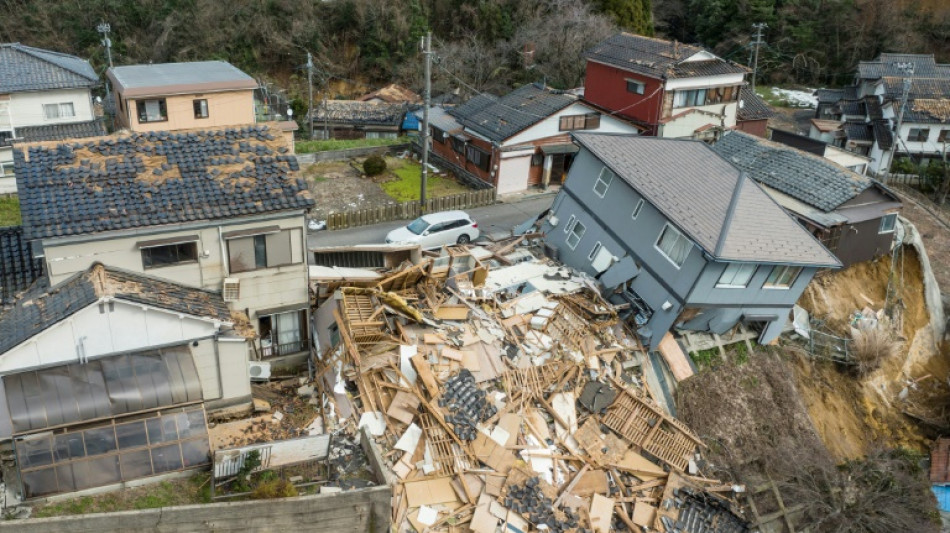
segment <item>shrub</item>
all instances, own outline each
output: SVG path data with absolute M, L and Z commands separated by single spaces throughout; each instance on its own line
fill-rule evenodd
M 884 360 L 896 356 L 900 349 L 900 343 L 885 325 L 882 324 L 874 328 L 855 331 L 851 345 L 851 354 L 856 364 L 855 369 L 859 376 L 864 376 L 878 369 Z
M 268 479 L 260 482 L 256 485 L 251 494 L 251 498 L 256 499 L 267 499 L 291 497 L 299 495 L 296 487 L 286 479 Z
M 374 154 L 366 159 L 363 164 L 363 169 L 366 175 L 371 176 L 376 176 L 381 174 L 386 171 L 387 167 L 386 160 L 382 157 Z

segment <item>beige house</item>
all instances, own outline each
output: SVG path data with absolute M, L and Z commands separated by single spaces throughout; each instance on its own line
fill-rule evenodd
M 123 134 L 78 145 L 72 142 L 29 145 L 16 150 L 22 195 L 24 238 L 41 243 L 49 282 L 56 284 L 98 262 L 192 287 L 218 292 L 243 323 L 246 314 L 254 338 L 250 357 L 285 363 L 304 358 L 309 349 L 305 213 L 314 204 L 305 183 L 294 175 L 299 168 L 273 124 L 232 128 L 186 131 L 157 136 L 135 133 Z

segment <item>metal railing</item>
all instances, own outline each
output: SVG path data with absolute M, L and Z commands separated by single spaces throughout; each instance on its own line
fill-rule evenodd
M 302 352 L 308 350 L 309 340 L 307 339 L 300 339 L 302 340 L 281 344 L 272 344 L 268 346 L 260 345 L 259 347 L 261 359 L 287 355 Z

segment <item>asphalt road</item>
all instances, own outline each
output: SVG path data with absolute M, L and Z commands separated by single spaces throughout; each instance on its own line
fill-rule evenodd
M 533 197 L 517 202 L 496 204 L 467 210 L 477 223 L 483 235 L 487 233 L 495 237 L 510 235 L 511 228 L 542 212 L 552 204 L 555 195 L 553 193 Z M 386 234 L 393 229 L 405 225 L 408 221 L 397 221 L 368 226 L 364 226 L 342 230 L 311 232 L 308 237 L 308 247 L 341 246 L 360 244 L 377 244 L 384 243 Z

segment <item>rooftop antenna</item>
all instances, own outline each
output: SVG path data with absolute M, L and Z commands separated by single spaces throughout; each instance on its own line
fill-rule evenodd
M 109 67 L 113 68 L 113 62 L 111 52 L 111 40 L 109 36 L 111 29 L 111 24 L 104 22 L 100 22 L 96 28 L 97 32 L 103 35 L 103 38 L 100 43 L 106 48 Z

